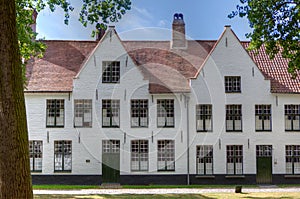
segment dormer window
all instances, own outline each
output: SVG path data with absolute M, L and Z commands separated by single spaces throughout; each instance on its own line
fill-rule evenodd
M 225 92 L 228 93 L 240 93 L 241 91 L 241 77 L 239 76 L 225 76 Z
M 102 83 L 119 83 L 120 77 L 120 62 L 118 61 L 104 61 L 102 64 Z

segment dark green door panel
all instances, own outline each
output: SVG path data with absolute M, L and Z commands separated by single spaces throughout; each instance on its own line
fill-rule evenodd
M 257 157 L 256 163 L 257 167 L 256 182 L 259 184 L 271 184 L 272 182 L 272 157 Z
M 104 153 L 102 157 L 102 179 L 103 183 L 119 183 L 120 177 L 120 155 L 115 153 Z
M 108 183 L 106 184 L 113 183 L 119 183 L 120 181 L 120 141 L 118 140 L 103 140 L 102 145 L 103 145 L 102 152 L 102 183 Z

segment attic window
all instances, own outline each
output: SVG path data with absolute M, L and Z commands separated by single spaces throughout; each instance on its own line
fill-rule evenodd
M 225 92 L 228 93 L 240 93 L 241 91 L 241 77 L 239 76 L 225 76 Z
M 102 83 L 119 83 L 120 77 L 120 62 L 118 61 L 112 61 L 114 62 L 108 61 L 104 61 L 102 64 Z

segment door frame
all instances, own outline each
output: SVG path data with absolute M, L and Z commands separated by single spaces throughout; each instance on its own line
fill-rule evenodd
M 120 182 L 120 140 L 102 140 L 102 184 L 119 184 Z
M 256 145 L 256 183 L 259 184 L 272 184 L 273 168 L 273 150 L 272 145 Z

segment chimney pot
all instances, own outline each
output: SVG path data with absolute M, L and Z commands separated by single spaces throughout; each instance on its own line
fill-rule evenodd
M 183 18 L 183 14 L 181 13 L 175 13 L 172 25 L 172 39 L 171 48 L 187 48 L 187 44 L 185 34 L 185 24 Z

